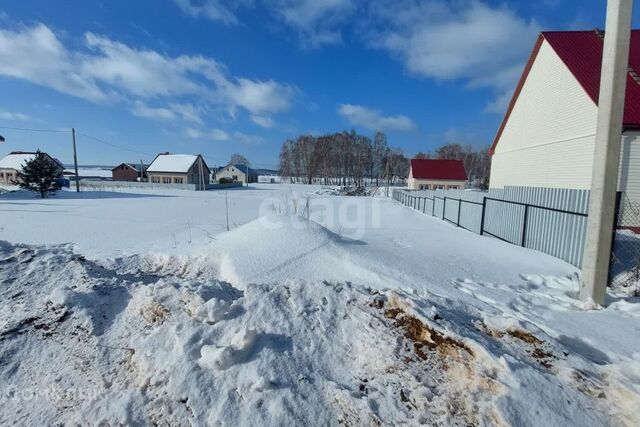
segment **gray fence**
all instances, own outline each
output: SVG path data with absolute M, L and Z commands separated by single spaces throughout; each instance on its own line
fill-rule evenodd
M 586 229 L 589 191 L 585 190 L 521 187 L 507 187 L 486 192 L 458 190 L 394 190 L 393 198 L 403 204 L 478 234 L 490 236 L 514 244 L 540 251 L 564 260 L 577 267 L 581 266 Z

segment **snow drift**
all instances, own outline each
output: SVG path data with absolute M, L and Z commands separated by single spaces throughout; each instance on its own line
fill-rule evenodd
M 133 257 L 109 263 L 92 262 L 75 253 L 70 245 L 44 247 L 0 243 L 0 381 L 5 388 L 0 405 L 0 424 L 54 424 L 258 425 L 311 424 L 399 424 L 482 425 L 537 424 L 543 419 L 548 425 L 613 425 L 638 421 L 637 407 L 623 407 L 624 400 L 638 402 L 637 390 L 602 370 L 541 330 L 527 331 L 518 323 L 489 323 L 484 315 L 462 301 L 451 300 L 426 291 L 379 290 L 346 282 L 286 280 L 271 284 L 256 284 L 243 280 L 240 286 L 210 275 L 218 267 L 202 268 L 208 258 L 215 265 L 216 257 L 195 259 L 200 273 L 166 265 L 178 259 L 165 259 L 161 265 L 153 265 L 151 258 Z M 353 244 L 308 222 L 293 242 L 287 236 L 289 227 L 300 226 L 293 220 L 283 229 L 260 233 L 261 237 L 282 246 L 287 253 L 271 254 L 281 265 L 288 257 L 304 261 L 305 254 L 325 251 L 339 259 L 341 245 Z M 255 236 L 254 223 L 219 238 L 218 243 L 228 241 L 231 253 L 248 248 L 232 246 L 239 236 Z M 245 280 L 258 271 L 256 266 L 241 270 L 234 264 L 235 276 Z M 246 256 L 261 256 L 249 246 Z

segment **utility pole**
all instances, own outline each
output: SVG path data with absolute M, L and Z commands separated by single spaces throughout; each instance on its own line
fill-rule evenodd
M 76 192 L 80 192 L 79 183 L 78 165 L 77 160 L 76 142 L 75 133 L 75 128 L 72 128 L 72 132 L 73 152 L 74 164 L 75 172 Z
M 601 305 L 605 303 L 615 211 L 615 204 L 618 180 L 618 172 L 627 75 L 630 40 L 631 16 L 633 0 L 608 0 L 599 96 L 593 167 L 585 247 L 583 256 L 580 298 L 585 301 L 592 301 Z

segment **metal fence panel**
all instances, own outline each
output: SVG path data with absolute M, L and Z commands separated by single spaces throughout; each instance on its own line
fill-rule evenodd
M 394 190 L 393 198 L 403 204 L 414 208 L 428 215 L 434 216 L 475 233 L 486 235 L 552 255 L 580 267 L 586 231 L 586 218 L 588 207 L 589 190 L 583 190 L 508 186 L 502 189 L 492 189 L 487 192 L 459 190 Z

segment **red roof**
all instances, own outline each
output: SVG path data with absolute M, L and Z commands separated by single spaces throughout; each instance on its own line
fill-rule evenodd
M 590 31 L 570 31 L 542 32 L 536 43 L 514 93 L 502 123 L 489 153 L 493 154 L 496 145 L 502 134 L 514 106 L 542 43 L 546 40 L 577 80 L 594 103 L 598 103 L 601 68 L 603 49 L 603 33 L 596 30 Z M 627 75 L 627 81 L 623 125 L 624 129 L 635 129 L 640 128 L 640 82 L 634 78 L 640 70 L 640 30 L 632 30 L 631 35 L 631 41 L 629 57 L 629 71 Z
M 416 179 L 447 180 L 453 180 L 466 181 L 467 177 L 463 162 L 460 160 L 423 159 L 422 159 L 411 159 L 411 169 L 412 177 Z

